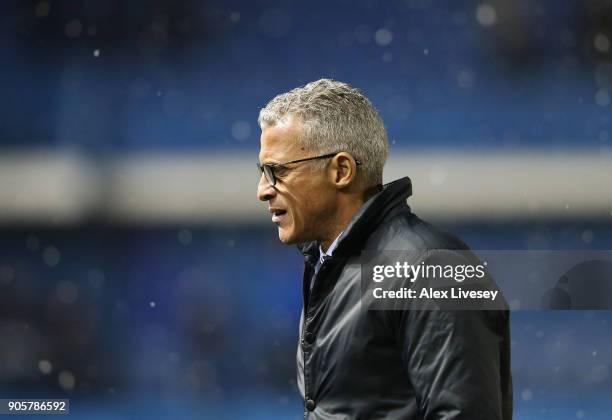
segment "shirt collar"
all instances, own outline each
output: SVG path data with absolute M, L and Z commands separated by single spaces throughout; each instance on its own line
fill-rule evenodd
M 323 251 L 320 245 L 319 246 L 319 255 L 321 259 L 324 255 L 327 256 L 331 256 L 338 243 L 338 241 L 342 233 L 341 231 L 340 234 L 339 234 L 328 248 L 326 252 Z

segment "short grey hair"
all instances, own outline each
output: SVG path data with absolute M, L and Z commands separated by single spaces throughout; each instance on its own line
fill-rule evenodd
M 261 128 L 282 123 L 293 117 L 301 122 L 303 129 L 303 136 L 298 140 L 307 151 L 321 154 L 346 151 L 362 162 L 364 187 L 370 187 L 382 183 L 383 168 L 388 154 L 388 143 L 387 134 L 382 120 L 370 101 L 358 90 L 345 83 L 329 79 L 320 79 L 276 96 L 260 111 L 258 121 Z

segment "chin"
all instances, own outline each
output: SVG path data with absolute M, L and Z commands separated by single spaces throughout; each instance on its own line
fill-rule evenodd
M 297 242 L 294 237 L 291 236 L 286 234 L 279 229 L 279 240 L 283 243 L 287 245 L 290 245 L 298 243 Z
M 289 229 L 279 227 L 278 232 L 279 240 L 283 243 L 287 245 L 291 245 L 296 244 L 302 242 L 296 233 L 292 231 L 287 230 Z

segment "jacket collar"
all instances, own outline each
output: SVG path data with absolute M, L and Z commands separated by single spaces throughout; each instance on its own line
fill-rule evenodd
M 411 181 L 407 176 L 382 186 L 382 191 L 376 194 L 363 204 L 359 210 L 354 214 L 349 223 L 338 239 L 338 245 L 334 252 L 334 256 L 339 255 L 348 254 L 357 247 L 360 247 L 365 241 L 371 232 L 395 209 L 399 206 L 405 205 L 407 209 L 406 200 L 412 193 L 412 186 Z M 314 241 L 308 243 L 298 244 L 299 251 L 304 255 L 306 261 L 316 261 L 318 256 L 318 243 Z

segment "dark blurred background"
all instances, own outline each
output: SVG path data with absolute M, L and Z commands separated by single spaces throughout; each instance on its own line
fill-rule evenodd
M 300 306 L 300 253 L 279 243 L 263 204 L 256 202 L 259 109 L 274 95 L 324 76 L 345 81 L 365 91 L 387 124 L 391 148 L 386 181 L 407 175 L 414 180 L 414 212 L 461 236 L 473 249 L 612 249 L 612 1 L 432 1 L 271 1 L 69 0 L 3 2 L 0 23 L 0 397 L 71 398 L 73 418 L 96 419 L 117 418 L 301 419 L 302 409 L 295 383 L 295 357 Z M 511 320 L 516 419 L 608 419 L 612 410 L 612 311 L 514 311 Z

